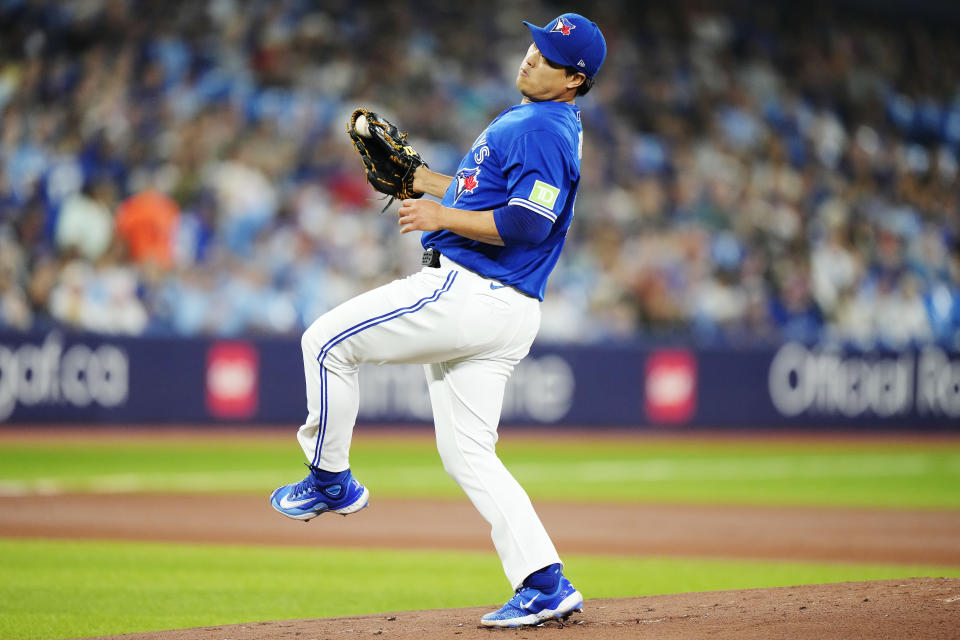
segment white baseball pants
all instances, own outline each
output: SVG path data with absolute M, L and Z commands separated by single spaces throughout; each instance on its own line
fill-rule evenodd
M 349 468 L 349 450 L 359 405 L 358 371 L 360 363 L 424 364 L 433 411 L 437 444 L 445 470 L 458 483 L 491 526 L 491 536 L 511 585 L 516 589 L 530 573 L 561 560 L 526 493 L 496 456 L 495 447 L 505 385 L 515 365 L 527 354 L 541 323 L 539 302 L 463 268 L 443 257 L 441 268 L 424 267 L 421 271 L 358 296 L 322 315 L 304 332 L 302 342 L 309 416 L 297 435 L 310 464 L 334 473 Z

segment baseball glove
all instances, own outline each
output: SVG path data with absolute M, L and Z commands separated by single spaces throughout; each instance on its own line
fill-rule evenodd
M 353 111 L 347 131 L 362 160 L 367 181 L 376 190 L 397 199 L 420 198 L 424 193 L 413 190 L 413 179 L 415 170 L 422 165 L 427 166 L 417 151 L 406 142 L 407 134 L 402 132 L 392 123 L 372 111 L 363 108 Z M 365 117 L 366 122 L 361 121 L 360 129 L 357 128 L 357 121 L 361 116 Z M 369 131 L 364 131 L 364 123 Z

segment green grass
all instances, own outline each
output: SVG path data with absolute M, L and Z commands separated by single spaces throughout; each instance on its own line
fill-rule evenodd
M 621 441 L 560 440 L 507 434 L 498 447 L 501 457 L 534 499 L 645 502 L 853 506 L 960 509 L 960 441 L 818 440 L 658 440 L 627 438 Z M 292 433 L 286 437 L 250 439 L 233 435 L 182 442 L 161 439 L 104 443 L 0 443 L 0 494 L 51 491 L 183 491 L 260 493 L 303 476 L 301 452 Z M 431 438 L 366 438 L 360 428 L 354 442 L 350 463 L 359 478 L 378 496 L 462 497 L 459 488 L 444 474 Z
M 9 640 L 46 640 L 269 620 L 324 617 L 419 609 L 500 604 L 509 591 L 495 554 L 472 553 L 318 549 L 163 544 L 0 540 L 0 637 Z M 960 577 L 960 568 L 907 567 L 714 560 L 652 559 L 574 555 L 567 558 L 567 572 L 587 598 L 778 586 L 811 583 L 932 576 Z

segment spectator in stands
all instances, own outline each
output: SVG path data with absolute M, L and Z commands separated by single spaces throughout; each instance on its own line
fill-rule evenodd
M 154 189 L 148 189 L 132 196 L 123 202 L 117 210 L 116 219 L 116 231 L 119 238 L 123 240 L 130 258 L 136 263 L 165 270 L 172 267 L 174 238 L 180 212 L 178 204 L 165 194 Z
M 75 255 L 91 262 L 97 262 L 107 251 L 114 238 L 114 225 L 113 210 L 116 205 L 113 186 L 108 180 L 102 180 L 67 198 L 61 206 L 57 219 L 55 235 L 55 244 L 62 254 Z
M 26 293 L 22 286 L 22 281 L 25 275 L 26 268 L 23 251 L 9 234 L 0 233 L 0 330 L 9 329 L 24 331 L 28 330 L 33 322 L 33 316 Z
M 918 278 L 909 273 L 904 273 L 898 278 L 881 279 L 878 290 L 874 316 L 876 324 L 875 333 L 879 342 L 887 347 L 895 349 L 903 348 L 912 344 L 927 344 L 933 336 L 929 317 L 919 292 Z

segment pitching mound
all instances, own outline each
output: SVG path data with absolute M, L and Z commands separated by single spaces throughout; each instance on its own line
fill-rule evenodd
M 112 636 L 106 638 L 133 640 L 340 640 L 376 637 L 403 639 L 454 638 L 459 640 L 512 638 L 577 640 L 584 639 L 655 638 L 659 640 L 703 638 L 747 640 L 855 638 L 866 640 L 875 638 L 950 639 L 960 638 L 960 579 L 920 578 L 915 579 L 666 595 L 623 599 L 587 600 L 583 614 L 575 614 L 563 624 L 549 623 L 541 627 L 516 630 L 488 630 L 477 626 L 480 616 L 495 607 L 420 611 L 337 618 L 263 622 L 238 625 Z

